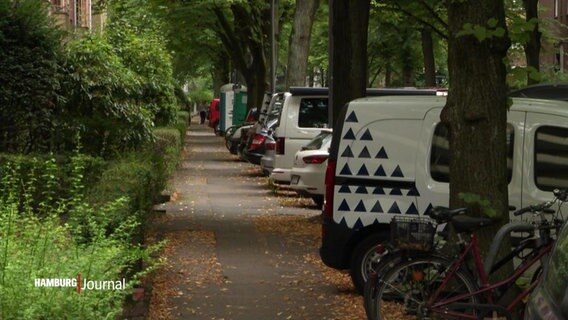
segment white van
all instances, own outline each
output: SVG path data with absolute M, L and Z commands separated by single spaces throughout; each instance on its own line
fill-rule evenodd
M 328 88 L 295 87 L 291 87 L 289 92 L 283 94 L 283 101 L 279 124 L 274 133 L 274 137 L 276 141 L 276 152 L 273 165 L 274 167 L 270 177 L 274 182 L 288 184 L 291 182 L 291 169 L 293 166 L 296 152 L 304 145 L 321 132 L 321 128 L 328 128 Z M 399 88 L 369 88 L 366 92 L 366 96 L 405 95 L 436 95 L 437 91 L 433 89 Z
M 359 99 L 349 103 L 342 111 L 334 130 L 326 177 L 326 191 L 323 215 L 322 240 L 320 255 L 325 264 L 335 269 L 350 269 L 352 279 L 358 290 L 362 289 L 368 272 L 376 259 L 375 246 L 389 237 L 389 223 L 394 215 L 424 215 L 432 206 L 449 204 L 449 170 L 448 129 L 439 121 L 440 113 L 446 102 L 446 97 L 415 97 L 391 96 Z M 551 189 L 568 187 L 568 102 L 516 98 L 508 114 L 508 127 L 507 131 L 509 182 L 509 202 L 512 207 L 518 208 L 551 199 Z
M 321 132 L 321 128 L 328 128 L 328 88 L 320 88 L 292 87 L 289 92 L 283 93 L 282 108 L 280 115 L 279 124 L 274 133 L 274 138 L 276 141 L 276 150 L 273 164 L 273 168 L 270 177 L 274 182 L 288 184 L 291 180 L 291 169 L 293 165 L 296 152 L 304 145 Z

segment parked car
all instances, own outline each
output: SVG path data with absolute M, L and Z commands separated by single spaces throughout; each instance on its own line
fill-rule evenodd
M 220 99 L 218 98 L 214 98 L 211 102 L 208 116 L 209 118 L 209 127 L 213 128 L 216 135 L 220 132 L 219 131 L 220 111 L 219 108 Z
M 546 319 L 555 320 L 568 319 L 568 227 L 565 223 L 557 238 L 555 246 L 549 257 L 549 262 L 545 269 L 543 278 L 541 282 L 530 295 L 527 304 L 525 315 L 525 320 L 537 320 Z
M 225 143 L 228 150 L 233 154 L 238 154 L 238 148 L 241 141 L 241 135 L 243 131 L 245 132 L 253 126 L 254 120 L 258 113 L 257 108 L 253 108 L 248 111 L 244 122 L 240 124 L 232 126 L 227 129 L 224 134 L 225 138 Z
M 230 126 L 226 131 L 224 136 L 225 138 L 225 144 L 230 153 L 236 155 L 238 154 L 238 149 L 242 139 L 242 132 L 252 128 L 253 124 L 239 124 L 241 125 Z
M 291 170 L 291 179 L 290 188 L 294 190 L 299 194 L 303 196 L 311 197 L 320 208 L 323 205 L 325 186 L 324 180 L 327 163 L 332 136 L 332 129 L 325 129 L 307 144 L 301 148 L 301 150 L 296 153 L 295 158 L 294 165 Z
M 278 119 L 271 119 L 267 124 L 259 133 L 249 132 L 250 136 L 248 140 L 245 148 L 243 149 L 244 159 L 250 163 L 260 165 L 260 161 L 266 150 L 266 143 L 269 136 L 272 137 L 274 129 L 278 123 Z
M 448 129 L 440 120 L 440 113 L 446 103 L 446 98 L 441 96 L 392 96 L 356 99 L 347 104 L 342 110 L 335 125 L 326 174 L 326 190 L 323 214 L 323 234 L 320 256 L 325 264 L 336 269 L 350 269 L 351 277 L 358 290 L 362 291 L 368 272 L 372 270 L 378 244 L 389 238 L 389 223 L 394 215 L 422 215 L 435 205 L 447 206 L 449 199 L 449 156 Z M 551 189 L 568 187 L 568 103 L 563 101 L 517 98 L 513 98 L 513 103 L 508 112 L 506 140 L 508 144 L 509 205 L 518 208 L 547 200 Z
M 276 147 L 276 141 L 273 135 L 268 135 L 265 144 L 265 152 L 261 158 L 260 164 L 262 172 L 266 176 L 270 176 L 271 173 L 274 167 L 273 165 Z
M 294 162 L 294 157 L 297 151 L 319 133 L 322 128 L 327 128 L 328 111 L 327 107 L 328 99 L 328 92 L 327 88 L 314 88 L 292 87 L 289 92 L 280 94 L 282 98 L 282 108 L 279 125 L 276 129 L 274 136 L 276 140 L 276 151 L 274 159 L 274 168 L 270 176 L 273 181 L 280 183 L 289 184 L 291 180 L 291 169 Z
M 250 130 L 247 131 L 247 138 L 241 150 L 241 159 L 254 164 L 261 164 L 261 160 L 266 150 L 266 143 L 272 141 L 273 133 L 275 129 L 279 124 L 279 117 L 282 105 L 282 94 L 275 94 L 272 95 L 265 112 L 259 115 L 259 119 Z M 272 145 L 267 146 L 272 148 Z

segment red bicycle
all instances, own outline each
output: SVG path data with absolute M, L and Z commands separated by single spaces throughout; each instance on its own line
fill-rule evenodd
M 485 261 L 482 261 L 475 231 L 493 223 L 492 219 L 450 214 L 453 210 L 437 208 L 438 213 L 442 210 L 442 216 L 446 216 L 456 231 L 460 250 L 449 259 L 435 252 L 416 254 L 409 252 L 379 278 L 372 297 L 372 313 L 367 313 L 368 319 L 434 319 L 438 318 L 451 319 L 482 319 L 488 316 L 498 316 L 512 319 L 515 310 L 523 310 L 523 300 L 537 285 L 540 272 L 535 272 L 529 284 L 512 297 L 508 294 L 519 278 L 546 261 L 546 257 L 554 245 L 555 236 L 562 224 L 560 206 L 568 199 L 568 191 L 554 190 L 554 200 L 520 209 L 514 215 L 520 215 L 531 212 L 539 218 L 533 223 L 519 221 L 508 223 L 498 231 L 486 257 Z M 503 239 L 512 232 L 523 232 L 530 235 L 524 237 L 509 254 L 497 260 L 496 256 Z M 489 280 L 490 276 L 517 256 L 521 261 L 506 278 L 493 282 Z M 411 242 L 417 238 L 412 232 L 406 232 L 398 236 L 399 243 Z M 424 230 L 433 228 L 420 228 L 415 224 L 428 223 L 415 220 L 412 230 Z M 393 220 L 393 231 L 406 229 Z M 550 209 L 556 202 L 560 203 L 558 212 Z

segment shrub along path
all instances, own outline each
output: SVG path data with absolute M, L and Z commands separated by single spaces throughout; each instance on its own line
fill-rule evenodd
M 168 239 L 161 256 L 168 260 L 153 279 L 149 319 L 359 319 L 363 317 L 360 298 L 354 295 L 345 274 L 330 274 L 330 270 L 319 265 L 317 250 L 319 243 L 319 210 L 306 199 L 298 199 L 289 192 L 270 190 L 258 167 L 239 161 L 226 150 L 223 138 L 214 136 L 210 128 L 193 122 L 188 133 L 185 157 L 173 180 L 172 188 L 178 194 L 174 200 L 162 206 L 166 213 L 158 217 L 150 227 L 149 239 Z

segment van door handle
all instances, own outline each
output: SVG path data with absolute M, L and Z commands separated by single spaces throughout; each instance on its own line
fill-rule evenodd
M 509 204 L 509 211 L 515 211 L 516 209 L 516 207 L 514 206 L 510 206 Z

